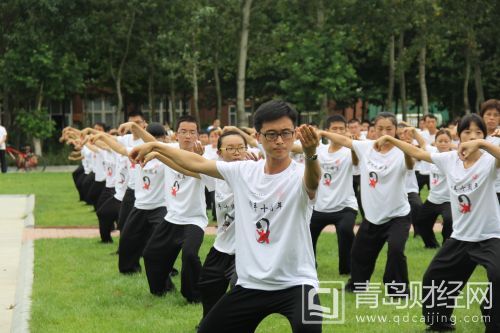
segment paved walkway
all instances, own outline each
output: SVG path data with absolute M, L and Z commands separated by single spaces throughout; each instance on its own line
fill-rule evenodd
M 31 289 L 33 278 L 33 241 L 23 241 L 23 230 L 27 227 L 32 226 L 34 222 L 33 218 L 34 196 L 20 195 L 2 195 L 0 198 L 0 332 L 28 332 L 28 325 L 30 309 L 30 301 Z

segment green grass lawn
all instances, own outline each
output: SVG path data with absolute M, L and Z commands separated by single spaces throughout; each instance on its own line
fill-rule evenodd
M 97 239 L 59 239 L 55 240 L 39 240 L 35 242 L 35 273 L 31 327 L 34 332 L 194 332 L 202 313 L 201 305 L 188 305 L 178 291 L 161 298 L 150 296 L 145 275 L 123 276 L 118 273 L 116 250 L 117 244 L 109 245 L 100 244 Z M 34 193 L 36 197 L 35 219 L 38 226 L 97 226 L 97 220 L 91 208 L 79 202 L 70 173 L 0 174 L 0 194 Z M 424 332 L 425 326 L 421 323 L 384 323 L 379 320 L 370 323 L 362 321 L 355 316 L 372 315 L 387 316 L 387 322 L 397 316 L 403 321 L 410 316 L 419 316 L 421 312 L 419 307 L 398 310 L 393 306 L 381 305 L 375 309 L 369 309 L 366 305 L 356 309 L 356 295 L 345 294 L 345 324 L 323 325 L 323 332 Z M 322 234 L 318 244 L 318 273 L 321 281 L 347 281 L 346 277 L 338 275 L 338 259 L 336 234 Z M 436 251 L 424 249 L 421 240 L 410 237 L 406 250 L 411 281 L 419 281 Z M 288 321 L 279 315 L 274 315 L 265 319 L 258 328 L 257 332 L 290 332 Z M 482 323 L 458 323 L 456 332 L 480 332 L 485 329 Z M 385 248 L 379 258 L 372 282 L 381 282 L 386 259 Z M 479 306 L 474 304 L 471 310 L 461 309 L 454 312 L 459 319 L 467 315 L 480 315 Z M 202 262 L 214 240 L 213 236 L 206 236 L 200 254 Z M 478 268 L 470 281 L 487 281 L 484 269 Z M 323 306 L 331 305 L 331 298 L 322 295 L 321 301 Z M 177 276 L 173 281 L 180 289 L 180 280 Z

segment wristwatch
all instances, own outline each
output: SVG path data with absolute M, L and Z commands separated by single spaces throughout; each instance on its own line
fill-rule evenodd
M 309 157 L 304 154 L 305 160 L 310 161 L 312 161 L 317 160 L 318 156 L 318 154 L 315 154 Z

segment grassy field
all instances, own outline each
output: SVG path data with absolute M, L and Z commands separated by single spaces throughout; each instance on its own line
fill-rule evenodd
M 201 306 L 187 304 L 178 291 L 160 299 L 149 295 L 145 274 L 125 276 L 118 274 L 116 250 L 117 244 L 105 245 L 98 243 L 98 239 L 60 239 L 56 240 L 39 240 L 35 242 L 35 275 L 31 327 L 33 332 L 190 332 L 194 332 L 201 315 Z M 97 226 L 95 215 L 90 208 L 79 202 L 69 173 L 1 174 L 0 181 L 0 194 L 34 193 L 36 197 L 35 217 L 37 226 Z M 356 308 L 356 295 L 345 294 L 345 324 L 323 325 L 323 332 L 424 332 L 424 323 L 419 323 L 421 310 L 419 306 L 397 310 L 394 305 L 381 305 L 371 310 L 366 304 Z M 318 273 L 321 281 L 346 281 L 347 277 L 338 275 L 338 259 L 336 234 L 322 234 L 318 244 Z M 406 251 L 411 281 L 420 281 L 427 266 L 434 255 L 436 250 L 425 250 L 420 239 L 409 238 Z M 256 332 L 290 332 L 288 321 L 279 315 L 274 315 L 265 319 Z M 457 332 L 480 332 L 484 330 L 483 323 L 457 322 Z M 462 309 L 455 311 L 458 320 L 475 320 L 464 316 L 480 316 L 479 306 L 475 303 L 470 310 Z M 372 282 L 381 282 L 386 259 L 385 248 L 379 258 Z M 215 238 L 207 235 L 199 254 L 203 261 Z M 484 269 L 478 268 L 470 281 L 487 281 Z M 323 296 L 321 300 L 323 306 L 331 305 L 331 297 Z M 174 283 L 180 289 L 180 278 L 175 276 Z M 408 318 L 418 322 L 405 322 Z M 175 266 L 180 269 L 178 261 Z M 393 321 L 399 319 L 399 324 Z

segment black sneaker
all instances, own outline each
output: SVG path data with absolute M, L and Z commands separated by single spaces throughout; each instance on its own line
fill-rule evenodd
M 443 324 L 435 325 L 431 325 L 426 328 L 426 331 L 429 332 L 446 332 L 455 331 L 455 327 L 453 324 L 449 323 L 446 324 L 442 323 Z

